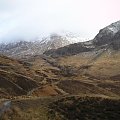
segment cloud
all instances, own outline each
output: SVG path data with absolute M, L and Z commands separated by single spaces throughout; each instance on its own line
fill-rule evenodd
M 17 40 L 21 39 L 30 40 L 37 37 L 38 36 L 43 36 L 53 32 L 60 31 L 64 30 L 77 33 L 80 33 L 81 37 L 92 38 L 97 34 L 98 30 L 107 25 L 120 19 L 120 15 L 116 14 L 120 9 L 118 5 L 120 4 L 119 0 L 88 0 L 37 0 L 0 0 L 0 41 L 6 41 Z

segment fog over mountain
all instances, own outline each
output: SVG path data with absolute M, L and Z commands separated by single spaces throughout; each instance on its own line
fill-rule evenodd
M 68 31 L 79 34 L 82 38 L 89 39 L 87 38 L 91 39 L 98 33 L 99 29 L 110 24 L 111 23 L 116 21 L 120 19 L 120 15 L 117 14 L 120 9 L 119 4 L 119 0 L 113 1 L 115 0 L 62 0 L 0 0 L 0 42 L 7 42 L 19 40 L 33 40 L 39 36 L 40 37 L 48 36 L 48 34 L 53 33 L 64 31 Z

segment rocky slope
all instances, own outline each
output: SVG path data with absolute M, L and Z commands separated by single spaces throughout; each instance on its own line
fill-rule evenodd
M 70 44 L 76 42 L 75 37 L 68 35 L 67 35 L 51 34 L 51 35 L 47 37 L 42 39 L 43 40 L 39 40 L 39 38 L 35 38 L 37 39 L 33 42 L 22 41 L 14 43 L 4 44 L 0 44 L 0 53 L 1 53 L 10 57 L 19 58 L 24 58 L 32 56 L 39 55 L 48 50 L 52 49 L 56 49 Z
M 120 49 L 120 25 L 120 21 L 116 21 L 118 22 L 113 23 L 110 25 L 100 30 L 98 34 L 97 34 L 93 40 L 85 42 L 72 44 L 58 49 L 56 50 L 51 50 L 44 52 L 44 54 L 53 56 L 54 57 L 68 55 L 74 55 L 79 53 L 88 52 L 92 52 L 90 51 L 97 52 L 99 50 L 105 50 L 109 48 L 111 48 L 115 50 L 116 49 Z
M 113 23 L 110 25 L 100 30 L 99 32 L 95 37 L 93 41 L 94 44 L 99 46 L 100 45 L 111 44 L 109 43 L 114 42 L 115 39 L 113 39 L 116 35 L 119 31 L 120 33 L 120 21 L 116 21 L 118 22 Z

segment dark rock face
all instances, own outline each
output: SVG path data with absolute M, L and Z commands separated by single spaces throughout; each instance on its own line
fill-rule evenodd
M 52 55 L 50 56 L 55 57 L 67 55 L 73 55 L 83 52 L 88 52 L 93 50 L 94 48 L 95 47 L 91 45 L 93 44 L 88 44 L 88 45 L 85 43 L 76 43 L 74 44 L 73 44 L 60 48 L 56 50 L 50 50 L 43 53 L 47 55 Z
M 118 22 L 113 23 L 110 25 L 100 30 L 99 32 L 95 37 L 93 41 L 93 43 L 97 46 L 106 45 L 104 44 L 109 44 L 116 39 L 113 39 L 120 30 L 120 21 L 116 21 Z
M 95 45 L 99 46 L 105 44 L 107 44 L 110 40 L 111 42 L 111 38 L 113 38 L 113 33 L 110 31 L 104 30 L 100 30 L 100 31 L 96 37 L 95 38 L 93 42 Z
M 113 38 L 113 42 L 111 44 L 113 49 L 115 50 L 119 50 L 120 48 L 120 30 Z

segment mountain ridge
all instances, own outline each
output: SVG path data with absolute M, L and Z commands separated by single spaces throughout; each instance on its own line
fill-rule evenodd
M 106 49 L 112 47 L 113 49 L 117 49 L 115 48 L 119 49 L 120 47 L 120 21 L 116 21 L 118 22 L 113 23 L 106 27 L 100 30 L 98 34 L 97 34 L 93 40 L 82 42 L 77 43 L 73 44 L 71 44 L 67 46 L 60 48 L 59 48 L 56 50 L 50 50 L 43 53 L 47 55 L 51 54 L 53 56 L 60 56 L 58 55 L 63 56 L 61 55 L 65 56 L 63 55 L 77 54 L 83 52 L 87 52 L 92 50 L 94 51 L 95 49 L 95 51 L 102 48 Z M 74 52 L 74 51 L 76 48 L 77 50 L 77 53 Z M 77 49 L 77 46 L 79 46 L 78 48 L 80 49 Z M 82 51 L 80 50 L 81 48 L 82 50 Z M 73 51 L 73 52 L 70 51 L 74 50 Z
M 36 38 L 36 40 L 30 42 L 26 41 L 20 41 L 15 43 L 1 44 L 0 45 L 0 53 L 1 53 L 10 57 L 19 58 L 25 58 L 29 56 L 40 55 L 44 53 L 42 52 L 44 52 L 51 49 L 56 49 L 70 44 L 75 42 L 80 38 L 77 38 L 74 36 L 67 34 L 69 35 L 65 34 L 62 35 L 55 33 L 47 37 L 45 37 L 40 40 L 38 39 L 40 38 Z

